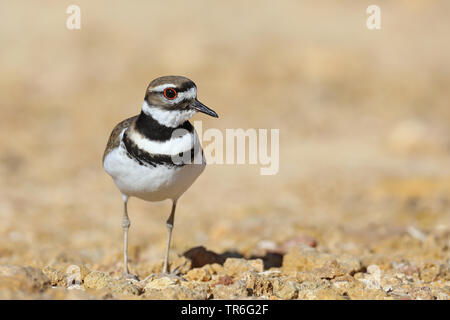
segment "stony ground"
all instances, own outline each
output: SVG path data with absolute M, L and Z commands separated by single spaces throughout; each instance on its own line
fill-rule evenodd
M 229 254 L 220 255 L 201 247 L 192 248 L 182 256 L 173 257 L 171 265 L 172 272 L 169 276 L 161 274 L 161 264 L 138 266 L 141 281 L 122 279 L 117 272 L 104 272 L 90 269 L 85 265 L 71 265 L 65 268 L 60 265 L 47 266 L 42 269 L 37 268 L 6 265 L 0 266 L 1 299 L 33 298 L 46 299 L 254 299 L 429 299 L 449 300 L 450 261 L 440 261 L 441 252 L 430 253 L 436 260 L 417 262 L 404 259 L 394 260 L 378 255 L 372 254 L 361 258 L 348 254 L 339 255 L 322 252 L 314 248 L 315 242 L 311 237 L 294 239 L 280 247 L 269 241 L 260 244 L 265 255 L 248 259 L 233 257 Z M 425 239 L 423 246 L 433 248 L 440 239 Z
M 450 299 L 450 82 L 448 1 L 413 1 L 382 2 L 382 30 L 370 31 L 365 27 L 366 5 L 352 1 L 309 3 L 281 0 L 276 7 L 231 0 L 210 5 L 210 1 L 174 1 L 169 11 L 166 2 L 126 4 L 81 0 L 82 28 L 77 31 L 66 30 L 66 3 L 0 2 L 1 21 L 0 38 L 6 49 L 0 51 L 0 90 L 0 299 Z M 122 264 L 121 196 L 101 166 L 102 152 L 114 124 L 139 112 L 145 88 L 150 80 L 164 74 L 181 74 L 196 80 L 200 100 L 218 112 L 219 120 L 197 115 L 194 120 L 202 120 L 202 129 L 216 128 L 225 134 L 227 128 L 280 128 L 280 171 L 274 176 L 260 176 L 259 165 L 210 165 L 178 203 L 171 254 L 171 276 L 160 276 L 170 204 L 130 200 L 129 266 L 141 281 L 121 280 Z

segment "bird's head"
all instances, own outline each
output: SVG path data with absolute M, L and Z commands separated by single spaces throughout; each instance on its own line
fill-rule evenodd
M 197 100 L 197 88 L 194 82 L 187 78 L 182 76 L 165 76 L 157 78 L 150 83 L 146 91 L 144 103 L 142 109 L 145 114 L 149 115 L 162 124 L 171 127 L 176 127 L 190 118 L 197 112 L 201 112 L 216 118 L 218 117 L 217 113 Z

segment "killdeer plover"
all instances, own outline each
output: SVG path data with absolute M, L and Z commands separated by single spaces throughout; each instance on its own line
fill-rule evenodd
M 148 86 L 140 114 L 122 121 L 116 125 L 111 134 L 103 156 L 103 166 L 105 170 L 112 178 L 122 194 L 124 207 L 122 222 L 124 247 L 123 249 L 124 277 L 135 277 L 128 272 L 127 246 L 130 223 L 127 210 L 127 205 L 129 197 L 135 197 L 148 201 L 160 201 L 168 199 L 172 200 L 172 208 L 167 223 L 168 232 L 163 269 L 163 273 L 168 273 L 168 258 L 176 206 L 179 198 L 193 183 L 203 171 L 206 164 L 196 131 L 188 120 L 199 111 L 216 118 L 218 114 L 197 100 L 197 89 L 195 83 L 189 79 L 181 76 L 165 76 L 153 80 Z M 179 158 L 183 154 L 188 156 L 188 162 L 185 157 Z

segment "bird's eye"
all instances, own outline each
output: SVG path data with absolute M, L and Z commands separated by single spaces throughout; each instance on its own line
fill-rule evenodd
M 168 100 L 172 100 L 176 98 L 177 97 L 177 93 L 175 89 L 171 88 L 166 88 L 163 93 L 165 98 L 170 99 Z

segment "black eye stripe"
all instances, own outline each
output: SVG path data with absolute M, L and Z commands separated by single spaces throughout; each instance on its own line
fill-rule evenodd
M 180 94 L 180 92 L 184 92 L 189 90 L 196 87 L 195 86 L 193 83 L 185 83 L 183 84 L 179 86 L 178 86 L 177 90 Z

